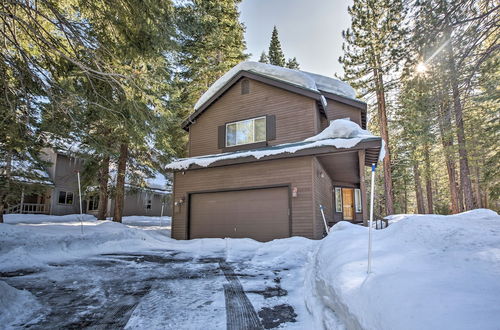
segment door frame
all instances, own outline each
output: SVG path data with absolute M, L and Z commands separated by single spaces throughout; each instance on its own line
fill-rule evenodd
M 291 183 L 286 184 L 281 184 L 261 186 L 242 187 L 234 188 L 230 188 L 210 190 L 195 191 L 191 192 L 187 192 L 187 212 L 186 235 L 187 239 L 190 240 L 191 228 L 191 209 L 192 205 L 191 200 L 191 196 L 195 194 L 213 193 L 226 192 L 236 191 L 255 190 L 263 189 L 282 188 L 287 188 L 288 194 L 288 201 L 289 233 L 289 237 L 293 236 L 292 235 L 292 204 Z
M 333 205 L 332 209 L 333 217 L 334 221 L 357 221 L 360 219 L 357 219 L 358 215 L 362 215 L 364 211 L 360 212 L 356 212 L 356 200 L 355 194 L 356 189 L 362 190 L 354 184 L 342 183 L 337 184 L 333 182 L 332 187 L 332 205 Z M 353 220 L 347 220 L 344 218 L 343 205 L 343 189 L 352 189 L 353 193 Z M 336 204 L 337 200 L 336 195 L 336 190 L 338 188 L 342 191 L 340 192 L 342 201 L 341 205 L 342 207 L 341 212 L 337 212 Z M 361 200 L 363 200 L 363 197 L 361 193 Z M 359 202 L 362 203 L 362 201 Z

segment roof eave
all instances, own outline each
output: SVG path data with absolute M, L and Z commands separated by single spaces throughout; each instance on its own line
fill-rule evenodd
M 239 158 L 218 160 L 207 166 L 200 166 L 195 164 L 191 164 L 188 169 L 171 170 L 174 172 L 178 172 L 224 166 L 255 162 L 280 159 L 298 157 L 320 155 L 335 153 L 337 154 L 367 149 L 365 157 L 365 166 L 371 166 L 371 164 L 378 162 L 378 158 L 382 145 L 380 137 L 372 137 L 359 142 L 356 146 L 349 148 L 337 148 L 333 146 L 326 146 L 306 148 L 297 151 L 293 153 L 286 152 L 262 157 L 258 159 L 252 156 L 243 157 Z

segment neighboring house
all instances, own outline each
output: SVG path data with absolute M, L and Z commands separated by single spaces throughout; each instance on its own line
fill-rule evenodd
M 51 164 L 47 169 L 47 180 L 45 192 L 37 194 L 23 196 L 19 204 L 9 207 L 6 213 L 34 213 L 60 215 L 80 213 L 79 196 L 77 172 L 83 170 L 83 160 L 61 152 L 56 152 L 50 148 L 45 148 L 42 154 L 42 158 Z M 137 187 L 127 183 L 123 215 L 138 215 L 159 216 L 164 205 L 163 215 L 171 215 L 170 190 L 167 186 L 168 180 L 162 175 L 157 173 L 154 179 L 146 179 L 146 187 Z M 97 215 L 98 203 L 98 196 L 82 193 L 82 212 Z M 110 199 L 108 203 L 107 216 L 112 217 L 114 200 Z
M 326 219 L 330 225 L 341 220 L 361 222 L 367 219 L 366 192 L 363 167 L 377 162 L 382 143 L 380 138 L 304 141 L 328 127 L 330 120 L 348 118 L 362 127 L 366 128 L 366 103 L 356 99 L 354 90 L 347 84 L 332 78 L 255 62 L 243 62 L 229 71 L 204 94 L 195 106 L 195 111 L 182 125 L 189 134 L 189 157 L 166 165 L 174 174 L 172 238 L 187 239 L 206 237 L 247 237 L 262 241 L 292 236 L 302 236 L 310 238 L 322 238 L 325 232 L 319 205 L 323 205 Z

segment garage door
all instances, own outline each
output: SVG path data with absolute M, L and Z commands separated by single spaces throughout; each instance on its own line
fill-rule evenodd
M 257 189 L 234 191 L 192 194 L 190 198 L 190 238 L 200 238 L 213 237 L 222 238 L 226 237 L 237 238 L 251 238 L 261 241 L 267 241 L 277 238 L 290 237 L 289 210 L 289 198 L 288 187 Z

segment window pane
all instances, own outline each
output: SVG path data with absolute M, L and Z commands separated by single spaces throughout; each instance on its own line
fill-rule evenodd
M 65 204 L 66 194 L 66 192 L 62 191 L 59 192 L 58 203 L 63 204 Z
M 264 117 L 265 118 L 260 118 L 255 120 L 255 142 L 267 141 L 266 140 L 266 118 Z
M 73 204 L 73 193 L 69 192 L 66 195 L 66 204 Z
M 236 145 L 236 124 L 234 123 L 232 124 L 228 124 L 226 127 L 226 146 L 232 146 Z
M 356 213 L 361 213 L 362 211 L 361 197 L 361 193 L 360 189 L 355 189 L 355 207 Z
M 249 143 L 253 143 L 253 120 L 246 120 L 237 123 L 236 142 L 237 145 Z
M 336 208 L 336 212 L 342 212 L 342 199 L 341 188 L 335 188 L 335 198 Z

